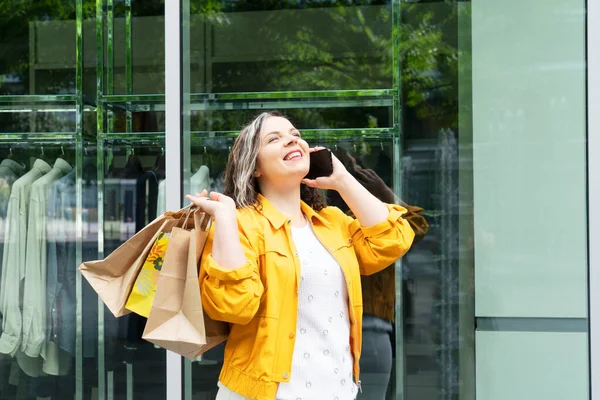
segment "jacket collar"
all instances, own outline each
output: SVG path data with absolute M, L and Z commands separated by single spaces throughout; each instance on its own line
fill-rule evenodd
M 48 163 L 41 159 L 36 159 L 32 168 L 33 169 L 37 169 L 41 171 L 44 174 L 49 173 L 52 168 Z
M 0 167 L 5 167 L 9 169 L 14 173 L 20 176 L 21 174 L 22 176 L 25 171 L 25 166 L 13 160 L 9 159 L 4 159 L 0 165 Z
M 73 168 L 71 166 L 68 162 L 61 158 L 57 158 L 54 164 L 53 168 L 59 170 L 65 175 L 70 172 Z
M 285 223 L 289 223 L 290 219 L 283 214 L 261 194 L 258 194 L 259 210 L 270 222 L 275 229 L 280 229 Z M 301 208 L 303 213 L 304 213 L 313 225 L 315 219 L 325 225 L 329 225 L 331 224 L 311 207 L 303 201 L 301 201 Z

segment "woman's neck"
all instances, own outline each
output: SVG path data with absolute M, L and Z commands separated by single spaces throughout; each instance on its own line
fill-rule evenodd
M 297 189 L 287 190 L 276 190 L 272 188 L 261 188 L 262 195 L 280 212 L 292 220 L 292 225 L 296 227 L 301 227 L 305 225 L 305 219 L 301 208 L 300 185 Z

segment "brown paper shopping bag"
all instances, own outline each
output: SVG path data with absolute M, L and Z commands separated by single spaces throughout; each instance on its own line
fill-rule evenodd
M 227 323 L 212 320 L 203 313 L 198 277 L 198 263 L 208 235 L 207 228 L 209 216 L 197 209 L 194 213 L 194 228 L 190 231 L 179 228 L 173 228 L 169 245 L 158 282 L 154 301 L 142 338 L 157 345 L 190 359 L 194 358 L 227 339 L 229 332 L 229 327 Z
M 98 294 L 110 311 L 117 317 L 130 313 L 125 307 L 133 285 L 153 245 L 161 232 L 170 232 L 173 227 L 182 225 L 192 216 L 190 206 L 176 212 L 167 212 L 157 218 L 124 243 L 103 260 L 84 262 L 79 268 L 82 274 Z

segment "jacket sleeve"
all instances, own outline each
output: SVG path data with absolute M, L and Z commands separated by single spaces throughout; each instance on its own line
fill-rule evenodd
M 389 210 L 389 214 L 386 220 L 373 226 L 366 227 L 362 227 L 357 219 L 344 215 L 347 221 L 349 233 L 358 259 L 361 275 L 370 275 L 380 271 L 393 263 L 404 255 L 410 248 L 413 242 L 415 234 L 408 222 L 402 217 L 407 211 L 405 208 L 397 205 L 386 204 Z
M 29 222 L 27 226 L 27 233 L 25 267 L 25 275 L 23 283 L 22 322 L 22 337 L 21 350 L 30 357 L 35 358 L 40 356 L 46 336 L 45 327 L 46 304 L 45 300 L 46 290 L 46 280 L 42 279 L 46 276 L 46 236 L 44 186 L 36 183 L 32 184 L 29 212 Z
M 14 357 L 20 347 L 22 336 L 22 319 L 20 299 L 20 283 L 24 277 L 25 249 L 27 225 L 26 207 L 23 187 L 14 185 L 8 205 L 6 236 L 3 255 L 0 298 L 0 313 L 3 317 L 0 341 L 0 353 L 9 354 Z
M 214 226 L 210 232 L 203 253 L 200 266 L 200 285 L 203 309 L 208 316 L 215 320 L 244 325 L 250 322 L 257 312 L 264 289 L 260 276 L 258 265 L 258 254 L 247 234 L 239 224 L 239 236 L 246 258 L 245 264 L 234 270 L 225 269 L 216 263 L 211 254 L 214 235 Z

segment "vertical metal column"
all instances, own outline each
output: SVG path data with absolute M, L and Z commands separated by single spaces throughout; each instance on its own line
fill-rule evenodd
M 126 45 L 125 58 L 125 71 L 126 91 L 126 95 L 130 97 L 133 93 L 132 56 L 132 29 L 131 0 L 125 0 L 125 41 Z M 133 400 L 134 383 L 133 372 L 133 362 L 129 363 L 126 362 L 126 400 Z M 131 102 L 126 102 L 126 133 L 132 133 L 132 121 Z M 132 146 L 132 155 L 135 149 Z
M 183 193 L 191 193 L 190 178 L 193 173 L 191 163 L 191 121 L 191 60 L 190 31 L 191 27 L 190 18 L 190 0 L 180 0 L 181 14 L 180 12 L 181 22 L 181 61 L 180 66 L 182 99 L 181 110 L 181 147 L 181 177 Z M 192 388 L 193 375 L 192 374 L 192 362 L 187 359 L 183 359 L 183 400 L 192 400 L 193 393 Z
M 181 26 L 182 21 L 181 14 L 181 0 L 165 0 L 165 107 L 166 129 L 165 139 L 166 147 L 166 191 L 167 195 L 166 204 L 167 209 L 172 210 L 180 209 L 181 204 L 181 172 L 182 162 L 181 158 L 182 122 L 181 47 Z M 167 350 L 167 400 L 182 400 L 182 358 L 177 354 Z
M 125 14 L 125 28 L 126 50 L 125 76 L 126 84 L 126 94 L 130 97 L 133 93 L 133 80 L 132 57 L 132 21 L 131 0 L 126 0 L 125 3 L 126 7 Z M 132 120 L 131 103 L 127 101 L 126 122 L 126 132 L 132 132 Z
M 598 44 L 600 40 L 600 4 L 596 1 L 587 1 L 587 123 L 588 155 L 588 217 L 589 287 L 588 291 L 589 305 L 589 321 L 590 391 L 592 400 L 600 400 L 600 248 L 597 244 L 600 240 L 600 211 L 597 206 L 600 202 L 600 115 L 598 111 L 600 107 L 600 48 Z
M 106 89 L 101 93 L 109 95 L 114 94 L 114 17 L 113 0 L 107 0 L 107 9 L 106 20 L 107 30 L 106 38 L 107 42 L 106 49 Z M 107 132 L 111 133 L 114 132 L 114 120 L 113 112 L 111 109 L 107 109 L 107 121 L 106 130 L 98 131 L 103 134 Z M 102 39 L 104 39 L 104 35 L 102 32 Z M 104 57 L 104 53 L 102 53 L 102 58 Z
M 83 190 L 82 186 L 83 158 L 83 36 L 82 32 L 83 26 L 83 0 L 76 0 L 76 137 L 75 141 L 76 151 L 75 173 L 76 179 L 76 216 L 75 220 L 76 230 L 76 265 L 80 265 L 82 261 L 83 247 Z M 82 278 L 81 272 L 77 269 L 76 276 L 76 329 L 75 352 L 75 400 L 83 400 L 83 321 L 82 317 L 83 309 Z
M 402 199 L 402 175 L 401 168 L 402 146 L 401 107 L 401 57 L 400 53 L 401 5 L 401 0 L 392 0 L 392 58 L 393 88 L 392 92 L 393 100 L 392 105 L 393 125 L 393 188 L 396 195 Z M 395 398 L 401 400 L 405 398 L 404 394 L 405 378 L 404 323 L 402 282 L 403 276 L 402 261 L 400 260 L 395 263 L 395 278 L 396 282 L 395 303 L 395 343 L 396 347 L 395 374 L 396 379 L 392 386 L 395 388 Z
M 104 85 L 104 22 L 105 18 L 104 9 L 104 0 L 96 0 L 96 97 L 97 111 L 96 115 L 97 131 L 97 170 L 98 222 L 98 259 L 104 259 L 104 183 L 103 158 L 104 156 L 102 134 L 105 130 L 104 123 L 104 103 L 103 99 Z M 98 400 L 105 400 L 107 391 L 106 383 L 104 333 L 104 304 L 98 296 Z

